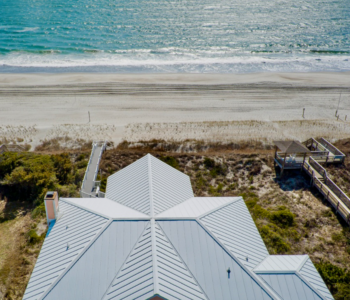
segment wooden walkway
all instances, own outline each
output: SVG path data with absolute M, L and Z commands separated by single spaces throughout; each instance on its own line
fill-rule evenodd
M 80 193 L 81 197 L 85 198 L 98 197 L 104 197 L 104 193 L 99 192 L 99 182 L 96 181 L 99 165 L 101 158 L 103 152 L 106 146 L 106 142 L 94 142 L 93 145 L 92 150 L 87 168 L 85 174 L 82 185 Z
M 326 171 L 317 161 L 310 157 L 309 160 L 305 160 L 303 164 L 302 168 L 311 178 L 312 183 L 332 206 L 333 206 L 338 214 L 350 225 L 350 198 L 329 178 Z

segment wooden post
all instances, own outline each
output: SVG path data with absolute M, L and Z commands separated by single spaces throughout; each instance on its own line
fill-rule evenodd
M 284 171 L 286 159 L 287 153 L 285 153 L 284 158 L 283 164 L 280 177 L 282 178 L 283 173 Z

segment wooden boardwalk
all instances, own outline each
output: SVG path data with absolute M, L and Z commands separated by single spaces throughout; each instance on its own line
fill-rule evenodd
M 328 141 L 322 138 L 318 141 L 312 138 L 310 138 L 301 145 L 299 142 L 293 142 L 295 146 L 291 152 L 289 148 L 282 151 L 284 152 L 277 152 L 277 148 L 282 149 L 286 147 L 283 145 L 289 145 L 292 141 L 275 141 L 276 148 L 274 160 L 276 165 L 280 167 L 282 177 L 283 170 L 290 169 L 297 169 L 304 170 L 311 178 L 311 182 L 330 203 L 346 222 L 350 225 L 350 197 L 341 190 L 328 176 L 327 171 L 318 163 L 325 163 L 326 165 L 330 163 L 343 163 L 345 159 L 345 154 L 343 153 Z
M 87 168 L 85 174 L 82 185 L 80 193 L 81 197 L 85 198 L 98 197 L 104 197 L 104 193 L 99 192 L 99 182 L 96 181 L 99 165 L 101 158 L 103 152 L 106 146 L 106 142 L 94 142 L 93 145 L 92 150 Z
M 317 161 L 310 157 L 309 160 L 304 162 L 302 168 L 311 178 L 312 183 L 332 206 L 333 206 L 337 213 L 350 225 L 350 198 L 329 178 L 326 171 Z

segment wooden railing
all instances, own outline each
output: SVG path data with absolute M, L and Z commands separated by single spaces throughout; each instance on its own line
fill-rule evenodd
M 350 211 L 348 207 L 341 201 L 339 201 L 339 198 L 335 195 L 333 193 L 329 188 L 329 186 L 322 183 L 318 178 L 314 178 L 314 184 L 318 189 L 325 197 L 331 204 L 336 210 L 337 214 L 338 212 L 349 225 L 350 221 Z
M 343 153 L 337 148 L 332 144 L 323 138 L 320 139 L 320 144 L 322 144 L 324 148 L 325 148 L 329 151 L 334 155 L 334 161 L 338 161 L 343 162 L 345 158 L 345 154 Z
M 309 163 L 313 169 L 314 169 L 321 175 L 324 180 L 326 180 L 327 176 L 327 173 L 325 169 L 312 157 L 309 158 Z
M 342 216 L 347 223 L 350 223 L 350 198 L 329 178 L 327 173 L 325 169 L 316 161 L 311 157 L 310 157 L 308 161 L 304 161 L 303 168 L 312 178 L 312 182 L 325 197 L 336 209 Z M 315 174 L 316 171 L 321 175 L 324 180 L 323 184 Z
M 350 198 L 334 183 L 328 176 L 325 181 L 325 183 L 338 198 L 350 209 Z

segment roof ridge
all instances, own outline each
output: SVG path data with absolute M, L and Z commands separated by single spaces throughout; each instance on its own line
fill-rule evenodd
M 149 197 L 150 213 L 150 217 L 153 218 L 154 216 L 153 196 L 153 190 L 152 173 L 151 156 L 150 154 L 147 154 L 148 164 L 148 175 L 149 193 Z
M 112 219 L 108 216 L 91 209 L 89 209 L 78 204 L 71 202 L 69 199 L 65 198 L 59 198 L 59 201 L 62 201 L 70 205 L 72 205 L 76 207 L 86 211 L 90 213 L 94 214 L 107 219 Z M 108 199 L 107 197 L 106 199 Z
M 326 300 L 328 299 L 317 289 L 302 275 L 297 271 L 296 270 L 295 275 L 298 277 L 312 290 L 313 290 L 321 299 Z
M 164 236 L 169 244 L 170 244 L 172 249 L 184 266 L 185 266 L 186 270 L 192 278 L 193 280 L 197 285 L 200 290 L 203 294 L 206 300 L 209 300 L 209 298 L 197 280 L 190 270 L 189 268 L 176 249 L 171 241 L 163 230 L 161 226 L 158 222 L 155 222 L 155 226 L 157 226 Z
M 225 207 L 241 200 L 243 200 L 242 196 L 237 196 L 239 197 L 234 197 L 236 198 L 232 200 L 217 207 L 212 209 L 207 212 L 204 213 L 198 217 L 196 218 L 199 219 L 203 218 Z M 222 198 L 232 198 L 230 197 L 219 197 Z M 210 198 L 209 196 L 208 198 Z
M 147 222 L 143 230 L 140 235 L 137 239 L 135 243 L 130 252 L 124 261 L 121 265 L 119 269 L 116 273 L 102 297 L 101 299 L 106 299 L 107 294 L 110 289 L 125 265 L 133 253 L 134 250 L 138 244 L 140 240 L 144 234 L 149 228 L 151 226 L 150 223 L 151 222 Z
M 300 271 L 310 257 L 307 254 L 303 255 L 298 254 L 296 255 L 269 255 L 264 258 L 259 264 L 252 269 L 252 271 L 256 274 L 284 274 L 286 273 L 291 274 L 295 274 Z M 304 257 L 301 262 L 298 263 L 297 268 L 293 269 L 284 268 L 279 269 L 267 268 L 263 270 L 257 270 L 262 264 L 266 262 L 267 259 L 272 259 L 275 257 L 279 259 L 281 258 L 282 259 L 288 257 L 296 257 L 298 256 L 302 256 Z M 281 261 L 278 262 L 281 263 Z
M 307 254 L 303 255 L 305 256 L 304 260 L 302 261 L 297 269 L 297 272 L 299 272 L 304 266 L 309 258 L 309 255 Z
M 69 198 L 60 198 L 60 201 L 63 201 L 69 204 L 77 207 L 86 211 L 97 215 L 103 217 L 107 219 L 118 220 L 143 220 L 141 217 L 137 218 L 133 217 L 127 218 L 116 218 L 110 217 L 93 209 L 89 208 L 86 207 L 70 201 Z M 113 203 L 117 203 L 117 205 L 120 205 L 137 213 L 142 214 L 143 214 L 145 219 L 149 219 L 151 217 L 146 214 L 131 207 L 125 205 L 119 202 L 112 200 L 108 198 L 104 198 L 102 199 L 106 199 L 112 202 Z M 96 198 L 97 201 L 101 200 L 101 198 Z M 85 199 L 83 198 L 76 198 L 79 199 Z M 90 199 L 92 198 L 88 198 L 86 199 Z

